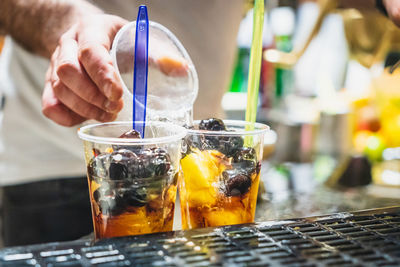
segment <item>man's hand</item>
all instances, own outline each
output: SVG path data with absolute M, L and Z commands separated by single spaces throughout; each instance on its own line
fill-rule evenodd
M 383 0 L 383 4 L 384 4 L 389 17 L 396 25 L 400 27 L 400 1 L 396 0 Z
M 97 14 L 86 17 L 72 27 L 60 38 L 59 43 L 51 58 L 51 63 L 46 75 L 46 81 L 42 99 L 42 110 L 44 115 L 58 124 L 65 126 L 71 126 L 79 124 L 88 119 L 94 119 L 102 122 L 114 120 L 123 105 L 122 99 L 123 89 L 114 69 L 109 51 L 116 32 L 127 22 L 116 16 Z

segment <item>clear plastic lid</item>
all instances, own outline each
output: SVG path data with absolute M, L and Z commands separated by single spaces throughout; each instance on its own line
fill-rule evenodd
M 155 22 L 150 21 L 149 34 L 149 59 L 147 93 L 147 105 L 146 120 L 156 120 L 169 121 L 180 124 L 191 124 L 192 120 L 192 113 L 193 105 L 198 93 L 198 77 L 193 63 L 184 47 L 174 35 L 165 27 Z M 117 34 L 115 38 L 110 52 L 113 59 L 113 63 L 124 88 L 124 107 L 118 116 L 118 120 L 132 120 L 132 100 L 135 38 L 136 26 L 136 20 L 124 26 Z

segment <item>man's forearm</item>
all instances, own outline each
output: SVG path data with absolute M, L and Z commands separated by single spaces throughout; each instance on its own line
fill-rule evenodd
M 30 51 L 49 58 L 56 46 L 60 36 L 82 16 L 93 13 L 100 13 L 100 10 L 87 2 L 83 0 L 0 0 L 0 30 L 10 35 L 23 46 Z

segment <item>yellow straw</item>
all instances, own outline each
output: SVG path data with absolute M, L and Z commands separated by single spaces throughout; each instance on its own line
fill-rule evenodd
M 254 124 L 256 120 L 258 100 L 258 96 L 260 76 L 262 55 L 262 35 L 263 31 L 264 11 L 264 0 L 255 0 L 253 20 L 253 33 L 251 49 L 250 53 L 249 72 L 248 80 L 247 97 L 246 118 L 246 122 L 250 122 L 246 126 L 246 131 L 254 130 Z M 245 138 L 246 145 L 251 145 L 252 141 L 252 138 Z

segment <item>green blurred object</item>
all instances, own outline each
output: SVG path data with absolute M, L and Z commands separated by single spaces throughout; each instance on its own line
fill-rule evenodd
M 382 159 L 382 154 L 386 147 L 386 145 L 384 139 L 380 136 L 375 134 L 367 138 L 366 146 L 364 152 L 364 153 L 368 158 L 371 162 L 375 162 L 383 160 Z
M 328 179 L 335 169 L 337 164 L 337 160 L 333 157 L 328 155 L 320 155 L 316 157 L 314 161 L 314 180 L 321 184 L 325 182 Z
M 239 47 L 237 53 L 236 59 L 235 66 L 231 83 L 229 90 L 229 92 L 246 92 L 247 88 L 248 65 L 249 63 L 250 49 L 246 48 L 243 48 Z
M 275 79 L 276 83 L 275 94 L 275 99 L 278 105 L 284 95 L 287 94 L 290 89 L 293 85 L 293 81 L 294 77 L 293 71 L 290 69 L 280 68 L 278 65 L 275 70 Z M 291 52 L 293 48 L 292 43 L 291 36 L 276 36 L 275 41 L 276 39 L 276 47 L 279 51 L 286 52 Z

